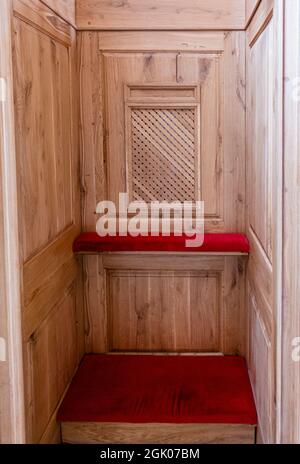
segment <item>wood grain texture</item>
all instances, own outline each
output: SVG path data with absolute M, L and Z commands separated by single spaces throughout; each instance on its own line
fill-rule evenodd
M 224 50 L 224 45 L 225 33 L 222 31 L 207 32 L 169 31 L 162 31 L 154 34 L 152 31 L 104 31 L 98 33 L 99 43 L 99 49 L 102 51 L 160 51 L 175 51 L 212 52 L 220 52 Z
M 29 392 L 29 403 L 27 406 L 27 413 L 32 419 L 32 431 L 31 436 L 28 441 L 32 443 L 38 443 L 42 436 L 52 415 L 56 408 L 69 382 L 73 375 L 78 363 L 76 324 L 75 290 L 71 289 L 53 309 L 45 320 L 41 324 L 38 329 L 28 341 L 26 345 L 27 351 L 27 356 L 30 368 L 28 375 L 30 379 Z
M 73 222 L 73 194 L 72 185 L 69 181 L 70 175 L 74 172 L 72 162 L 71 128 L 70 59 L 68 48 L 52 40 L 32 27 L 16 18 L 14 23 L 15 69 L 16 82 L 15 91 L 16 110 L 17 120 L 17 131 L 18 169 L 21 174 L 19 186 L 20 214 L 20 223 L 22 230 L 23 260 L 26 261 L 43 248 L 56 237 Z M 30 55 L 32 60 L 27 60 Z
M 131 424 L 109 423 L 62 423 L 62 438 L 64 443 L 91 444 L 106 444 L 110 443 L 123 444 L 129 444 L 133 443 L 142 444 L 242 444 L 255 444 L 255 427 L 244 425 L 214 424 L 198 424 L 194 425 L 188 424 Z
M 81 267 L 74 257 L 72 251 L 73 240 L 80 230 L 80 189 L 78 121 L 79 109 L 76 44 L 76 31 L 40 1 L 14 1 L 14 74 L 17 154 L 18 166 L 18 190 L 22 273 L 22 303 L 25 383 L 26 427 L 27 442 L 34 443 L 57 440 L 60 432 L 52 421 L 53 415 L 84 351 L 84 324 Z
M 262 437 L 262 441 L 266 444 L 271 443 L 274 431 L 274 423 L 272 423 L 274 415 L 274 373 L 272 345 L 270 337 L 266 331 L 264 323 L 260 315 L 262 309 L 255 297 L 255 291 L 249 287 L 248 294 L 249 322 L 251 329 L 249 352 L 249 371 L 250 377 L 254 391 L 255 399 L 259 417 L 259 426 Z
M 300 203 L 299 179 L 300 153 L 299 143 L 300 129 L 299 71 L 300 67 L 300 3 L 288 0 L 284 3 L 284 28 L 285 32 L 284 55 L 284 148 L 283 162 L 284 168 L 283 204 L 284 208 L 283 225 L 283 286 L 282 339 L 282 374 L 281 383 L 282 393 L 281 416 L 281 442 L 287 444 L 300 443 L 300 393 L 299 389 L 300 383 L 300 364 L 297 360 L 297 349 L 293 359 L 290 351 L 296 347 L 292 340 L 299 338 L 300 330 L 299 303 L 300 293 L 299 265 L 300 261 L 299 231 Z
M 184 2 L 177 0 L 164 0 L 164 2 L 157 0 L 131 0 L 125 3 L 117 3 L 110 0 L 77 0 L 76 17 L 76 24 L 79 29 L 116 30 L 132 30 L 141 29 L 145 30 L 149 29 L 156 30 L 210 30 L 243 29 L 245 25 L 245 0 L 188 0 Z
M 245 315 L 243 311 L 244 299 L 244 265 L 235 257 L 219 257 L 179 256 L 170 258 L 163 255 L 152 256 L 142 255 L 128 255 L 109 255 L 84 257 L 84 261 L 88 264 L 86 286 L 87 340 L 91 352 L 137 352 L 223 352 L 229 354 L 243 354 L 245 350 Z
M 247 35 L 250 46 L 253 46 L 255 41 L 259 38 L 263 31 L 270 21 L 273 15 L 274 4 L 274 0 L 263 0 L 259 5 L 257 10 L 247 30 Z
M 267 443 L 274 443 L 276 426 L 275 405 L 275 370 L 276 340 L 275 336 L 276 324 L 276 314 L 274 304 L 274 259 L 274 235 L 277 228 L 277 217 L 273 213 L 275 204 L 274 199 L 280 195 L 281 186 L 277 183 L 279 179 L 276 174 L 275 163 L 273 152 L 276 148 L 274 123 L 275 119 L 273 102 L 276 97 L 274 53 L 274 40 L 276 32 L 274 28 L 273 11 L 273 2 L 262 0 L 247 30 L 248 41 L 247 54 L 247 175 L 247 234 L 250 240 L 251 250 L 247 271 L 248 360 L 251 379 L 258 411 L 259 423 L 259 435 L 262 442 Z
M 137 32 L 125 33 L 80 33 L 81 75 L 81 101 L 83 170 L 82 185 L 84 196 L 84 230 L 94 229 L 96 220 L 95 209 L 97 203 L 103 198 L 117 200 L 119 192 L 126 191 L 128 166 L 125 150 L 126 131 L 131 131 L 124 117 L 124 84 L 144 86 L 155 85 L 167 85 L 182 86 L 197 82 L 201 92 L 200 114 L 201 152 L 199 170 L 195 168 L 201 192 L 201 199 L 205 200 L 207 232 L 244 231 L 244 211 L 245 193 L 244 189 L 245 113 L 245 92 L 244 33 L 228 33 L 225 38 L 223 33 L 198 33 L 198 46 L 208 53 L 184 53 L 185 47 L 178 53 L 155 52 L 149 53 L 130 52 L 131 46 L 141 50 L 145 47 Z M 160 50 L 174 47 L 174 41 L 171 33 L 149 32 Z M 215 34 L 220 34 L 219 38 L 221 50 L 216 53 Z M 189 35 L 182 32 L 181 44 L 189 43 Z M 104 51 L 99 55 L 95 46 L 98 37 L 100 49 L 103 41 Z M 119 42 L 122 53 L 115 49 Z
M 16 164 L 14 112 L 13 94 L 11 25 L 12 13 L 11 0 L 2 0 L 1 5 L 0 28 L 0 71 L 2 96 L 0 103 L 0 257 L 0 333 L 2 350 L 0 365 L 0 443 L 20 444 L 25 442 L 25 433 L 23 371 L 21 333 L 21 301 L 20 289 L 21 271 L 19 261 L 19 251 L 17 197 Z
M 144 36 L 137 32 L 79 32 L 80 51 L 81 119 L 82 158 L 83 222 L 85 230 L 94 230 L 97 217 L 95 213 L 96 204 L 103 199 L 118 200 L 118 193 L 126 190 L 128 184 L 125 146 L 126 134 L 125 105 L 159 105 L 159 98 L 173 98 L 173 105 L 178 105 L 181 99 L 191 101 L 195 92 L 188 89 L 200 89 L 201 94 L 200 105 L 201 161 L 199 170 L 195 169 L 199 179 L 201 194 L 206 203 L 206 229 L 211 232 L 244 230 L 245 179 L 245 33 L 192 33 L 183 33 L 176 40 L 171 33 L 149 32 Z M 85 304 L 87 319 L 87 344 L 90 351 L 104 352 L 110 347 L 111 337 L 107 325 L 110 321 L 111 302 L 105 286 L 109 275 L 105 270 L 126 271 L 136 279 L 135 270 L 143 269 L 147 279 L 151 279 L 152 270 L 188 271 L 178 279 L 178 284 L 183 286 L 183 300 L 187 302 L 188 276 L 189 271 L 204 271 L 208 269 L 222 277 L 222 282 L 217 284 L 212 292 L 215 310 L 212 322 L 212 343 L 203 339 L 202 349 L 216 349 L 231 353 L 244 352 L 243 334 L 244 276 L 243 264 L 236 258 L 228 261 L 224 269 L 224 259 L 217 256 L 200 257 L 172 255 L 172 260 L 159 254 L 154 255 L 125 253 L 116 255 L 90 256 L 84 257 L 85 277 Z M 155 285 L 168 298 L 167 290 L 174 280 L 162 277 L 155 277 Z M 122 310 L 120 302 L 113 302 L 116 331 L 121 327 Z M 172 317 L 172 303 L 166 305 L 158 298 L 154 301 L 155 325 L 160 318 L 159 305 L 168 306 Z M 124 292 L 119 297 L 125 299 L 135 319 L 135 308 L 126 299 L 131 297 L 123 281 Z M 193 302 L 186 304 L 186 313 L 181 316 L 186 325 L 192 323 L 187 310 L 197 304 Z M 171 330 L 163 344 L 177 350 Z M 149 46 L 151 36 L 157 51 L 145 53 L 144 48 Z M 181 346 L 188 350 L 190 340 L 184 339 Z M 198 35 L 197 50 L 190 53 Z M 137 283 L 136 289 L 139 293 L 144 285 Z M 220 311 L 220 299 L 224 297 L 225 302 Z M 205 282 L 198 290 L 205 293 Z M 147 322 L 144 337 L 149 337 Z M 175 47 L 182 47 L 177 53 L 171 51 Z M 178 341 L 182 332 L 176 329 Z M 223 322 L 226 326 L 222 335 L 223 327 L 219 327 Z M 155 297 L 150 294 L 148 304 Z M 194 343 L 201 350 L 201 343 Z M 190 51 L 185 53 L 186 43 Z M 156 350 L 162 347 L 157 343 Z M 198 48 L 206 51 L 199 53 Z
M 55 39 L 60 42 L 67 45 L 71 45 L 71 27 L 44 4 L 39 0 L 13 0 L 13 7 L 14 15 L 18 17 L 27 23 L 35 26 L 39 30 L 50 37 Z
M 219 275 L 213 272 L 202 273 L 154 272 L 114 271 L 108 274 L 109 322 L 109 347 L 110 351 L 195 351 L 220 352 L 220 307 L 219 300 L 221 279 Z M 128 309 L 124 313 L 124 308 Z
M 41 0 L 42 2 L 50 8 L 58 15 L 68 22 L 74 26 L 75 26 L 75 12 L 76 14 L 75 5 L 76 1 L 74 0 Z

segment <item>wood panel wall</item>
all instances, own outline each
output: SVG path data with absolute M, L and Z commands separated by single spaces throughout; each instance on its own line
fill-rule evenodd
M 292 0 L 286 0 L 281 6 L 281 10 L 284 21 L 285 38 L 284 47 L 284 149 L 283 164 L 284 168 L 283 185 L 283 244 L 282 251 L 283 257 L 282 266 L 283 282 L 282 319 L 281 323 L 282 329 L 282 343 L 279 347 L 281 358 L 278 363 L 281 368 L 280 374 L 281 404 L 279 410 L 279 416 L 282 422 L 279 432 L 279 440 L 285 444 L 300 444 L 300 365 L 299 354 L 300 320 L 299 304 L 300 298 L 300 276 L 299 272 L 300 254 L 299 240 L 300 236 L 300 190 L 299 186 L 300 148 L 300 100 L 299 96 L 300 54 L 300 3 Z
M 200 94 L 200 163 L 191 172 L 201 185 L 200 194 L 206 203 L 206 230 L 212 232 L 233 232 L 245 230 L 245 182 L 245 34 L 240 32 L 173 33 L 169 32 L 85 32 L 79 34 L 81 103 L 81 132 L 83 160 L 82 179 L 83 203 L 83 225 L 85 230 L 95 230 L 95 210 L 97 202 L 107 198 L 116 201 L 118 193 L 127 191 L 133 183 L 128 166 L 128 152 L 126 148 L 126 134 L 132 131 L 130 118 L 124 119 L 126 105 L 135 97 L 134 105 L 162 105 L 159 94 L 170 91 L 175 98 L 171 103 L 174 109 L 182 104 L 181 89 L 197 89 Z M 215 259 L 194 261 L 186 257 L 173 257 L 167 266 L 162 256 L 120 257 L 107 259 L 92 257 L 84 258 L 85 278 L 85 301 L 89 324 L 87 343 L 90 351 L 100 352 L 113 350 L 178 351 L 223 351 L 229 353 L 243 352 L 244 322 L 243 291 L 243 265 L 236 259 Z M 191 329 L 194 324 L 193 317 L 198 318 L 200 332 L 182 334 L 181 323 Z M 178 316 L 174 315 L 173 292 L 178 292 Z M 198 304 L 196 292 L 208 302 L 211 297 L 211 304 Z M 210 321 L 211 330 L 205 334 L 203 319 Z M 162 129 L 161 141 L 168 133 Z M 154 194 L 150 188 L 146 201 Z M 149 88 L 154 98 L 148 101 Z M 153 182 L 157 184 L 159 172 Z M 164 101 L 170 97 L 164 94 Z
M 273 1 L 266 0 L 262 1 L 247 30 L 247 171 L 247 232 L 251 245 L 251 251 L 247 271 L 247 296 L 249 335 L 248 358 L 250 373 L 258 410 L 261 440 L 265 443 L 271 443 L 275 442 L 276 416 L 276 406 L 275 402 L 276 390 L 275 378 L 276 348 L 276 309 L 274 297 L 274 262 L 277 251 L 274 241 L 275 234 L 278 227 L 274 212 L 274 196 L 277 189 L 282 187 L 275 182 L 279 180 L 275 175 L 276 158 L 274 157 L 275 145 L 275 123 L 274 104 L 276 71 L 275 70 L 275 33 L 273 13 Z
M 159 0 L 130 0 L 130 2 L 115 2 L 111 0 L 77 0 L 76 5 L 76 24 L 79 29 L 92 30 L 175 30 L 242 30 L 245 26 L 245 0 L 188 0 L 184 2 L 177 0 L 165 0 L 162 2 Z
M 19 216 L 22 274 L 22 305 L 27 431 L 27 441 L 37 443 L 59 441 L 59 430 L 55 421 L 56 410 L 84 350 L 80 266 L 72 254 L 72 242 L 80 230 L 80 206 L 78 128 L 78 105 L 76 51 L 76 33 L 73 28 L 38 0 L 14 0 L 13 44 L 18 190 Z
M 12 5 L 10 0 L 2 0 L 1 5 L 0 30 L 0 118 L 0 254 L 1 258 L 0 263 L 0 443 L 25 443 L 24 397 L 21 320 L 19 251 L 18 234 L 17 193 L 16 174 L 16 159 L 14 133 L 15 129 L 14 122 L 14 110 L 12 80 L 12 59 L 11 26 Z

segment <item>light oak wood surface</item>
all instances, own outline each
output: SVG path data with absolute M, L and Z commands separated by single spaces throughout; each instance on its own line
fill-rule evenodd
M 78 0 L 76 4 L 76 24 L 79 29 L 84 29 L 91 30 L 95 29 L 102 30 L 133 30 L 137 29 L 144 30 L 150 29 L 161 30 L 207 30 L 211 29 L 226 30 L 243 29 L 245 25 L 245 4 L 244 0 L 188 0 L 184 2 L 177 0 L 164 0 L 164 2 L 157 0 L 132 0 L 128 3 L 120 3 L 109 0 Z
M 99 423 L 62 423 L 62 438 L 64 443 L 99 444 L 106 444 L 110 443 L 121 444 L 129 444 L 133 443 L 142 444 L 245 444 L 255 444 L 255 427 L 244 425 L 220 424 L 145 424 Z
M 275 397 L 276 311 L 274 301 L 274 264 L 276 260 L 277 246 L 274 252 L 274 236 L 280 224 L 274 213 L 274 197 L 281 188 L 276 173 L 279 169 L 273 152 L 280 147 L 276 145 L 275 130 L 281 131 L 279 126 L 275 129 L 275 122 L 273 102 L 276 98 L 275 39 L 276 31 L 274 27 L 273 9 L 274 1 L 262 0 L 259 5 L 247 30 L 247 48 L 246 52 L 247 72 L 247 165 L 246 177 L 247 187 L 247 234 L 250 240 L 251 252 L 247 268 L 246 289 L 248 328 L 248 357 L 249 371 L 257 406 L 259 421 L 259 435 L 264 443 L 275 443 L 276 416 Z
M 299 241 L 300 193 L 299 185 L 300 147 L 299 143 L 300 125 L 299 74 L 300 66 L 300 3 L 288 0 L 283 4 L 285 38 L 284 47 L 284 124 L 283 189 L 283 226 L 282 273 L 283 277 L 282 286 L 283 297 L 282 304 L 282 327 L 281 360 L 282 364 L 278 363 L 281 374 L 280 384 L 282 397 L 280 410 L 281 426 L 279 439 L 284 444 L 300 443 L 300 363 L 297 359 L 299 354 L 300 316 L 299 314 L 300 284 L 299 271 L 300 253 Z
M 25 382 L 26 428 L 26 440 L 30 443 L 59 440 L 59 427 L 53 419 L 54 414 L 84 352 L 84 321 L 82 293 L 81 261 L 74 258 L 72 251 L 73 240 L 80 231 L 79 141 L 78 122 L 79 109 L 76 46 L 76 31 L 52 10 L 38 0 L 14 0 L 13 5 L 14 10 L 13 29 L 13 52 L 16 129 L 18 199 L 19 220 L 20 256 L 22 267 L 22 318 Z
M 0 257 L 0 332 L 1 342 L 0 377 L 0 444 L 10 443 L 17 444 L 25 442 L 24 390 L 21 333 L 21 301 L 20 286 L 21 272 L 19 257 L 17 194 L 16 163 L 14 110 L 12 76 L 12 32 L 11 27 L 12 5 L 10 0 L 3 0 L 1 4 L 0 27 L 0 76 L 1 80 L 0 117 Z

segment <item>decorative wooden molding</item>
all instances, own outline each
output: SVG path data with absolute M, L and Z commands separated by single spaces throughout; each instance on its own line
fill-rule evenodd
M 154 33 L 151 31 L 103 31 L 96 34 L 99 38 L 99 50 L 106 52 L 119 52 L 136 51 L 147 52 L 162 51 L 195 52 L 209 53 L 214 52 L 223 52 L 225 45 L 225 34 L 223 31 L 215 32 L 204 31 L 200 32 L 184 31 L 161 31 Z
M 261 1 L 262 0 L 246 0 L 246 27 L 249 25 L 259 5 Z
M 274 4 L 274 0 L 263 0 L 259 5 L 251 22 L 247 30 L 248 42 L 251 48 L 258 39 L 264 30 L 265 30 L 273 16 Z

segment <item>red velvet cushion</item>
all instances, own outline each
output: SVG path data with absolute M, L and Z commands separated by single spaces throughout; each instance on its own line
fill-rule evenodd
M 83 360 L 58 413 L 58 421 L 67 421 L 149 423 L 192 423 L 257 424 L 257 417 L 245 360 L 239 357 L 204 356 L 102 355 L 86 355 Z
M 134 251 L 145 252 L 149 251 L 174 252 L 224 252 L 249 253 L 250 249 L 249 242 L 246 236 L 242 234 L 205 234 L 205 238 L 202 247 L 198 248 L 188 247 L 185 246 L 185 241 L 189 239 L 186 235 L 165 237 L 161 235 L 157 237 L 150 236 L 146 237 L 140 236 L 136 237 L 126 236 L 122 237 L 118 236 L 114 237 L 109 236 L 101 237 L 95 232 L 88 232 L 80 235 L 75 241 L 73 247 L 73 252 L 87 252 L 117 252 Z

